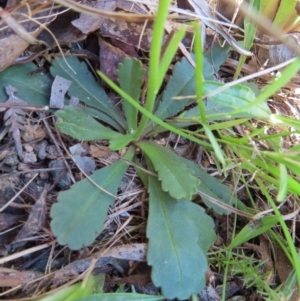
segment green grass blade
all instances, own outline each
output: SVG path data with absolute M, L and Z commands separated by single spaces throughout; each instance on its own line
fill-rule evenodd
M 204 84 L 203 75 L 203 53 L 202 46 L 203 48 L 200 29 L 198 23 L 194 23 L 195 39 L 194 49 L 195 53 L 196 61 L 195 75 L 196 87 L 196 92 L 197 102 L 199 110 L 200 115 L 203 123 L 206 123 L 205 107 L 204 102 L 202 98 L 203 94 L 203 82 Z
M 243 45 L 246 50 L 250 50 L 253 44 L 256 35 L 257 27 L 256 23 L 255 23 L 251 21 L 247 18 L 245 18 L 244 21 L 244 41 Z M 241 54 L 236 71 L 234 76 L 234 80 L 237 79 L 246 60 L 247 56 Z M 260 0 L 251 0 L 249 4 L 250 7 L 255 11 L 259 12 L 260 10 Z
M 222 163 L 223 167 L 226 165 L 224 156 L 220 146 L 211 130 L 207 125 L 203 123 L 202 125 L 209 140 L 210 141 L 214 151 L 219 161 Z
M 185 34 L 185 28 L 181 27 L 172 37 L 168 44 L 160 63 L 159 68 L 159 70 L 157 76 L 157 84 L 161 85 L 168 69 L 178 48 L 178 46 L 180 42 L 183 38 Z
M 227 249 L 232 249 L 239 246 L 248 241 L 266 232 L 274 226 L 279 222 L 279 218 L 276 216 L 267 216 L 257 220 L 253 220 L 248 223 L 234 238 L 231 242 Z
M 156 98 L 159 91 L 160 85 L 157 79 L 160 70 L 159 70 L 161 50 L 163 39 L 165 29 L 164 28 L 168 15 L 168 10 L 171 0 L 166 0 L 162 1 L 159 1 L 156 15 L 153 27 L 153 32 L 151 45 L 150 50 L 149 70 L 148 77 L 148 87 L 146 101 L 145 106 L 145 110 L 152 113 L 155 103 Z M 143 114 L 141 121 L 135 134 L 133 138 L 139 139 L 143 132 L 148 122 L 149 118 L 147 115 Z

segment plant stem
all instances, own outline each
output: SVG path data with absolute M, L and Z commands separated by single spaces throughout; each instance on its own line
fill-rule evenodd
M 158 85 L 157 76 L 159 69 L 161 50 L 164 33 L 164 25 L 168 15 L 168 10 L 171 0 L 163 0 L 159 2 L 156 18 L 154 22 L 152 40 L 150 50 L 149 70 L 147 98 L 146 97 L 145 109 L 151 113 L 153 110 L 157 94 L 159 90 L 160 86 Z M 141 121 L 135 134 L 134 135 L 134 139 L 138 140 L 142 134 L 144 130 L 147 125 L 149 118 L 145 115 L 143 115 Z

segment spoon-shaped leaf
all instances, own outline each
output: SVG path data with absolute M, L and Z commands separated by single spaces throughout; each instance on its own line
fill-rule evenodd
M 62 245 L 68 245 L 69 249 L 77 250 L 84 246 L 90 245 L 98 234 L 102 231 L 104 222 L 107 214 L 108 207 L 113 204 L 117 190 L 128 167 L 127 162 L 120 160 L 113 164 L 96 171 L 90 178 L 94 183 L 87 179 L 82 180 L 72 186 L 69 190 L 61 192 L 58 196 L 58 202 L 53 205 L 51 209 L 51 218 L 52 216 L 51 227 L 53 232 L 57 238 L 58 242 Z M 131 160 L 133 156 L 133 150 L 129 149 L 128 153 L 124 156 L 127 160 Z M 94 184 L 95 182 L 99 187 Z
M 204 209 L 194 203 L 182 200 L 176 200 L 161 189 L 161 185 L 156 177 L 149 176 L 149 214 L 147 226 L 147 236 L 149 240 L 148 253 L 147 258 L 148 264 L 152 266 L 152 280 L 155 285 L 161 287 L 164 296 L 168 299 L 172 299 L 177 298 L 181 300 L 188 299 L 193 293 L 197 293 L 203 289 L 205 285 L 205 273 L 207 270 L 207 264 L 206 253 L 209 247 L 214 243 L 216 235 L 213 230 L 214 225 L 213 221 L 209 216 L 205 214 Z

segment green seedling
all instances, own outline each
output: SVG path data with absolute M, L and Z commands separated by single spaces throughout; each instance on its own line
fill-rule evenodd
M 58 195 L 58 202 L 53 205 L 51 211 L 51 228 L 59 243 L 75 250 L 91 245 L 102 231 L 108 208 L 114 203 L 120 184 L 128 168 L 134 169 L 149 193 L 149 213 L 147 223 L 147 236 L 149 240 L 147 263 L 152 266 L 152 282 L 162 289 L 162 294 L 169 299 L 186 299 L 200 291 L 205 285 L 205 273 L 208 267 L 206 253 L 216 239 L 213 221 L 203 208 L 192 202 L 196 194 L 200 194 L 204 203 L 218 214 L 229 214 L 236 206 L 251 216 L 257 213 L 255 208 L 250 210 L 235 197 L 233 192 L 219 180 L 206 173 L 199 165 L 176 154 L 171 148 L 162 146 L 155 142 L 155 136 L 171 131 L 206 149 L 216 160 L 220 173 L 237 170 L 252 174 L 268 200 L 270 195 L 265 191 L 274 189 L 278 201 L 282 201 L 290 194 L 300 194 L 298 153 L 283 153 L 279 143 L 279 134 L 266 134 L 263 128 L 252 128 L 249 119 L 256 118 L 268 124 L 281 124 L 283 128 L 282 136 L 289 134 L 289 125 L 299 131 L 299 122 L 291 118 L 271 115 L 266 100 L 291 79 L 299 69 L 300 60 L 296 59 L 282 74 L 282 75 L 261 93 L 245 85 L 228 86 L 215 80 L 214 73 L 226 59 L 230 48 L 215 47 L 207 54 L 202 53 L 199 30 L 195 28 L 196 40 L 195 55 L 196 69 L 184 58 L 175 64 L 166 86 L 163 81 L 184 33 L 183 28 L 171 37 L 162 54 L 163 33 L 170 1 L 160 1 L 155 21 L 151 47 L 147 82 L 144 83 L 145 70 L 139 60 L 127 58 L 118 66 L 118 83 L 111 82 L 101 71 L 97 73 L 122 99 L 121 109 L 117 109 L 83 62 L 74 57 L 52 61 L 51 72 L 53 78 L 57 75 L 73 81 L 68 93 L 79 98 L 81 104 L 76 108 L 67 106 L 55 112 L 57 128 L 62 132 L 82 141 L 107 140 L 111 149 L 125 153 L 118 161 L 93 173 L 90 177 L 78 182 Z M 22 66 L 13 66 L 0 74 L 0 85 L 22 82 L 18 96 L 41 106 L 47 105 L 52 77 L 38 74 L 28 78 L 26 74 L 35 68 L 34 63 Z M 296 275 L 300 280 L 300 268 L 296 261 L 296 252 L 280 214 L 274 210 L 277 216 L 264 217 L 253 226 L 251 222 L 233 240 L 229 248 L 235 247 L 263 233 L 271 233 L 274 225 L 280 223 L 285 232 L 288 248 L 278 240 L 294 267 Z M 87 296 L 84 301 L 108 300 L 117 298 L 119 294 Z M 241 137 L 232 129 L 240 124 L 252 129 L 251 133 Z M 126 300 L 143 300 L 148 298 L 135 294 L 126 294 Z M 140 104 L 142 87 L 147 87 L 145 105 Z M 259 150 L 257 146 L 261 142 L 266 142 L 269 151 Z M 197 125 L 197 129 L 192 131 L 188 127 Z M 44 83 L 39 90 L 38 82 Z M 161 296 L 155 298 L 150 300 L 161 300 Z M 140 160 L 140 151 L 145 160 Z M 5 98 L 0 90 L 1 100 Z M 268 292 L 272 291 L 269 287 L 264 290 Z M 251 277 L 256 273 L 250 270 Z M 245 46 L 251 46 L 247 40 Z

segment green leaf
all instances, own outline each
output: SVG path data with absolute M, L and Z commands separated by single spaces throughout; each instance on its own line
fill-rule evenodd
M 256 98 L 254 92 L 250 88 L 243 85 L 238 84 L 228 88 L 220 93 L 214 95 L 210 97 L 208 101 L 212 100 L 219 104 L 223 105 L 228 106 L 235 110 L 243 107 L 243 106 L 251 104 Z M 269 119 L 271 112 L 265 101 L 258 106 L 252 107 L 247 110 L 247 115 L 253 117 L 258 118 Z M 206 81 L 204 84 L 204 94 L 208 94 L 213 91 L 219 88 L 224 86 L 224 84 L 219 82 L 211 81 Z M 235 114 L 233 118 L 236 118 Z M 243 117 L 242 115 L 238 117 Z
M 98 294 L 91 296 L 78 300 L 79 301 L 156 301 L 165 300 L 165 296 L 156 296 L 139 294 L 131 293 L 105 293 L 103 294 Z
M 68 297 L 73 295 L 74 292 L 80 287 L 80 283 L 73 285 L 64 288 L 60 290 L 55 293 L 40 299 L 37 301 L 63 301 L 67 300 Z M 72 299 L 75 300 L 77 299 Z
M 200 183 L 197 188 L 198 191 L 202 192 L 211 198 L 231 206 L 235 205 L 237 203 L 237 199 L 233 196 L 233 192 L 226 185 L 222 184 L 220 180 L 210 175 L 199 167 L 199 165 L 191 161 L 184 159 L 187 166 L 194 171 L 194 175 L 200 179 Z M 227 210 L 211 202 L 209 198 L 205 198 L 205 196 L 201 195 L 203 201 L 208 207 L 213 209 L 216 213 L 221 214 L 225 214 L 227 215 L 231 213 Z
M 78 107 L 78 109 L 82 109 L 86 115 L 88 115 L 99 120 L 104 123 L 108 124 L 114 128 L 121 133 L 125 133 L 124 128 L 121 127 L 116 121 L 106 114 L 99 110 L 93 107 L 81 105 L 81 102 Z
M 103 88 L 96 81 L 94 77 L 89 70 L 84 62 L 80 62 L 78 58 L 74 57 L 66 57 L 65 59 L 61 58 L 57 60 L 52 60 L 52 66 L 50 69 L 52 76 L 58 75 L 73 82 L 69 89 L 69 95 L 76 96 L 88 106 L 95 108 L 103 112 L 102 113 L 107 115 L 107 123 L 113 126 L 116 121 L 122 128 L 126 128 L 126 124 L 124 119 L 120 112 L 116 109 L 107 96 Z M 68 65 L 66 64 L 65 60 L 67 61 Z
M 257 220 L 253 220 L 248 223 L 238 234 L 232 241 L 228 247 L 226 248 L 231 249 L 241 245 L 249 240 L 258 236 L 263 233 L 267 232 L 269 230 L 276 224 L 280 221 L 278 216 L 266 216 L 262 218 Z
M 233 110 L 238 109 L 250 104 L 255 100 L 255 95 L 253 91 L 249 87 L 242 85 L 237 85 L 227 88 L 226 90 L 219 93 L 211 96 L 207 99 L 205 107 L 206 117 L 207 120 L 226 120 L 234 118 L 247 118 L 270 119 L 271 112 L 266 102 L 263 102 L 245 111 L 242 111 L 232 115 Z M 200 118 L 199 113 L 199 109 L 196 107 L 189 110 L 176 119 L 179 121 L 183 122 L 192 118 Z M 204 84 L 204 94 L 208 94 L 221 87 L 225 85 L 219 82 L 211 81 L 206 81 Z
M 254 101 L 243 107 L 233 112 L 235 114 L 239 112 L 240 111 L 245 111 L 249 109 L 252 109 L 263 103 L 271 96 L 280 89 L 287 83 L 288 83 L 293 76 L 299 71 L 300 67 L 300 58 L 298 57 L 281 72 L 281 76 L 275 80 L 262 91 L 257 97 Z
M 111 140 L 110 141 L 109 147 L 110 149 L 115 151 L 123 149 L 133 140 L 133 135 L 131 134 L 125 134 L 127 135 L 122 135 L 122 136 L 115 139 Z
M 186 106 L 190 104 L 186 98 L 185 102 L 182 100 L 172 100 L 172 97 L 179 96 L 187 96 L 195 94 L 195 84 L 194 82 L 195 70 L 187 60 L 184 57 L 181 62 L 176 63 L 173 72 L 173 76 L 169 79 L 166 90 L 163 94 L 163 98 L 162 99 L 166 102 L 182 102 L 182 106 L 173 113 L 166 117 L 162 118 L 159 114 L 164 108 L 162 104 L 160 110 L 161 111 L 157 110 L 156 115 L 163 119 L 176 115 L 179 112 Z M 226 60 L 228 56 L 229 51 L 231 48 L 228 43 L 223 47 L 217 45 L 212 48 L 212 50 L 206 53 L 203 58 L 203 75 L 204 79 L 209 80 L 214 80 L 214 74 Z M 193 54 L 190 55 L 194 58 Z
M 49 75 L 44 73 L 36 73 L 30 76 L 30 73 L 36 71 L 38 67 L 33 63 L 23 64 L 25 65 L 11 66 L 0 73 L 0 102 L 5 102 L 8 97 L 4 89 L 6 85 L 11 85 L 17 88 L 20 91 L 14 95 L 24 100 L 27 104 L 31 105 L 40 106 L 45 106 L 49 105 L 49 101 L 50 97 L 52 81 L 53 81 Z
M 96 236 L 102 231 L 104 222 L 107 214 L 108 207 L 113 204 L 118 188 L 129 165 L 125 161 L 120 160 L 113 164 L 97 171 L 90 177 L 94 184 L 88 179 L 84 179 L 71 186 L 69 190 L 59 193 L 58 198 L 58 202 L 53 205 L 51 209 L 51 215 L 52 219 L 51 224 L 52 231 L 57 238 L 59 244 L 66 245 L 71 249 L 78 250 L 82 247 L 92 244 Z M 130 148 L 125 157 L 128 160 L 132 159 L 134 152 Z
M 122 135 L 114 131 L 109 128 L 104 126 L 98 122 L 90 116 L 86 115 L 83 111 L 74 109 L 74 108 L 66 106 L 63 110 L 58 110 L 55 114 L 56 117 L 59 118 L 56 125 L 63 133 L 70 135 L 70 136 L 79 140 L 89 141 L 94 140 L 107 140 L 116 139 L 122 137 Z
M 204 56 L 204 61 L 203 76 L 205 80 L 212 80 L 214 79 L 214 75 L 219 69 L 221 65 L 225 62 L 228 57 L 229 52 L 231 49 L 230 45 L 227 42 L 224 47 L 220 46 L 217 42 L 211 50 L 205 53 Z
M 198 106 L 200 115 L 202 120 L 202 124 L 206 125 L 206 121 L 205 108 L 203 97 L 203 80 L 204 82 L 203 74 L 204 58 L 203 56 L 202 41 L 200 29 L 198 22 L 194 22 L 194 35 L 195 43 L 194 47 L 195 55 L 195 60 L 196 64 L 195 71 L 195 78 L 196 86 L 195 84 L 196 92 L 196 99 Z
M 117 73 L 118 77 L 118 81 L 120 85 L 121 89 L 138 102 L 141 92 L 141 87 L 143 83 L 144 75 L 146 71 L 142 66 L 141 62 L 134 58 L 125 58 L 122 63 L 119 63 Z M 130 103 L 123 99 L 122 104 L 123 109 L 125 114 L 128 126 L 128 132 L 131 133 L 137 129 L 137 124 L 138 110 L 130 104 Z
M 177 134 L 201 145 L 207 147 L 211 146 L 208 143 L 193 136 L 183 131 L 179 130 L 165 122 L 151 113 L 151 110 L 149 110 L 138 103 L 133 99 L 118 86 L 106 76 L 106 75 L 99 71 L 96 71 L 99 75 L 109 86 L 121 96 L 129 102 L 140 111 L 144 115 L 148 117 L 144 120 L 144 124 L 148 124 L 149 118 L 155 123 L 167 130 L 171 131 Z M 133 137 L 135 140 L 139 140 L 141 136 L 142 137 L 148 136 L 145 131 L 145 127 L 142 125 L 141 127 L 139 126 Z M 140 124 L 142 123 L 142 119 Z M 151 128 L 147 130 L 151 130 Z
M 148 175 L 144 170 L 144 168 L 141 163 L 140 160 L 138 160 L 136 156 L 135 156 L 133 160 L 134 165 L 133 166 L 135 170 L 137 175 L 143 184 L 146 189 L 148 189 Z
M 160 183 L 155 177 L 149 176 L 149 213 L 147 227 L 147 236 L 149 240 L 147 259 L 148 264 L 152 266 L 152 280 L 155 286 L 161 287 L 163 295 L 168 299 L 172 299 L 177 298 L 182 300 L 187 299 L 194 293 L 198 293 L 205 287 L 205 273 L 208 267 L 207 264 L 206 253 L 210 246 L 214 243 L 216 236 L 213 230 L 214 225 L 213 221 L 209 216 L 205 214 L 204 209 L 194 203 L 181 200 L 176 200 L 167 193 L 162 190 Z
M 156 116 L 163 120 L 167 118 L 172 117 L 181 111 L 187 106 L 194 102 L 196 100 L 187 98 L 183 100 L 174 100 L 173 98 L 177 96 L 189 96 L 195 94 L 195 78 L 194 76 L 195 70 L 184 57 L 180 62 L 176 63 L 173 70 L 173 73 L 169 80 L 166 88 L 162 95 L 161 100 L 157 109 L 155 112 Z
M 158 178 L 162 183 L 162 189 L 170 194 L 173 198 L 178 199 L 186 199 L 191 200 L 193 195 L 196 193 L 199 180 L 192 174 L 194 173 L 191 169 L 186 167 L 185 161 L 181 157 L 177 155 L 171 150 L 166 147 L 161 146 L 155 143 L 149 142 L 140 142 L 136 144 L 141 148 L 143 152 L 150 160 L 158 174 Z
M 164 44 L 164 49 L 162 52 L 162 56 L 159 67 L 157 77 L 157 84 L 161 86 L 163 82 L 164 78 L 177 51 L 179 45 L 185 34 L 185 29 L 186 28 L 182 27 L 180 29 L 175 32 L 170 33 L 167 40 Z
M 43 298 L 39 299 L 39 301 L 75 301 L 83 298 L 93 294 L 95 290 L 98 286 L 103 286 L 103 281 L 101 276 L 97 275 L 98 276 L 90 276 L 87 280 L 83 286 L 82 282 L 64 288 L 50 295 Z

